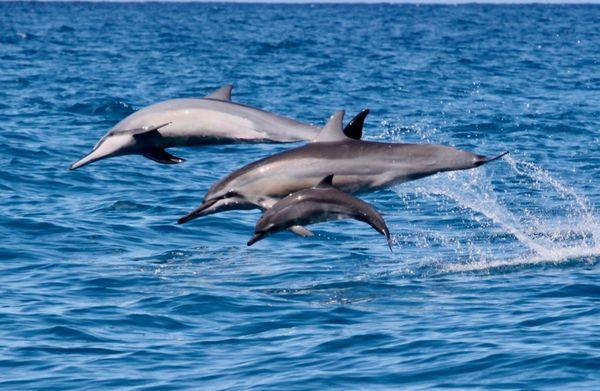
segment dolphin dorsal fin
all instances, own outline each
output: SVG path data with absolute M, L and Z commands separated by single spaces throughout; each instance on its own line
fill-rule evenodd
M 316 188 L 328 188 L 333 187 L 333 183 L 332 182 L 334 175 L 335 174 L 330 174 L 322 179 L 317 185 Z
M 347 140 L 349 138 L 344 134 L 343 127 L 343 123 L 344 111 L 340 110 L 333 114 L 321 131 L 313 141 L 314 142 L 331 142 Z
M 231 84 L 227 84 L 214 91 L 210 94 L 204 98 L 213 99 L 227 101 L 231 101 L 231 94 L 233 87 Z
M 350 120 L 344 129 L 344 134 L 348 137 L 352 139 L 359 140 L 362 138 L 364 123 L 366 118 L 370 111 L 369 109 L 364 109 L 357 114 L 354 118 Z

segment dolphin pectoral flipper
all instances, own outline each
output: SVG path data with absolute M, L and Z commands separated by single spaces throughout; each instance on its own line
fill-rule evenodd
M 176 164 L 184 162 L 185 159 L 174 156 L 167 152 L 162 148 L 152 148 L 147 150 L 142 153 L 145 157 L 162 164 Z M 171 124 L 173 122 L 168 122 L 157 126 L 153 126 L 146 128 L 142 128 L 138 130 L 132 130 L 134 138 L 141 141 L 145 140 L 150 143 L 154 140 L 162 138 L 159 129 L 163 128 Z
M 174 156 L 169 153 L 163 149 L 156 148 L 158 149 L 151 149 L 142 155 L 152 160 L 162 164 L 177 164 L 181 163 L 185 161 L 185 159 Z
M 138 139 L 142 139 L 148 137 L 152 137 L 161 136 L 160 132 L 157 131 L 173 123 L 172 122 L 165 123 L 155 126 L 146 127 L 127 130 L 115 131 L 114 134 L 119 132 L 124 133 L 130 133 L 134 138 Z
M 277 198 L 267 197 L 265 197 L 258 200 L 257 205 L 264 211 L 265 211 L 271 208 L 279 199 Z
M 309 237 L 314 236 L 314 233 L 306 228 L 300 225 L 291 226 L 288 230 L 293 233 L 302 237 Z
M 348 137 L 352 139 L 359 140 L 362 138 L 364 123 L 365 119 L 371 110 L 368 109 L 364 109 L 356 115 L 346 126 L 343 130 L 344 134 Z

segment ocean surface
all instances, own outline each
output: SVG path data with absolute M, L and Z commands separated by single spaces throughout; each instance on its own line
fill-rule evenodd
M 600 6 L 496 6 L 153 4 L 0 3 L 0 389 L 236 389 L 307 390 L 340 389 L 600 389 Z M 347 119 L 366 106 L 372 110 L 365 127 L 365 138 L 375 141 L 441 143 L 489 155 L 509 149 L 507 158 L 476 169 L 439 175 L 361 197 L 383 212 L 395 240 L 392 254 L 381 235 L 356 220 L 313 225 L 317 236 L 303 239 L 284 232 L 247 248 L 259 211 L 232 211 L 177 225 L 175 220 L 197 206 L 212 183 L 246 163 L 294 146 L 290 144 L 212 146 L 172 150 L 188 162 L 178 165 L 159 165 L 138 155 L 108 159 L 71 172 L 67 169 L 119 120 L 150 103 L 177 97 L 203 96 L 225 83 L 234 83 L 234 100 L 321 126 L 336 109 L 347 109 Z

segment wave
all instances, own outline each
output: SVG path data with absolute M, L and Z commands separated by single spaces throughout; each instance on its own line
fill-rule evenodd
M 30 41 L 35 40 L 39 37 L 34 34 L 22 31 L 11 31 L 0 36 L 0 43 L 5 44 L 18 44 L 23 41 Z
M 600 256 L 600 246 L 592 248 L 581 248 L 577 247 L 554 250 L 551 254 L 539 255 L 538 254 L 525 256 L 512 259 L 486 259 L 462 264 L 458 263 L 454 264 L 448 264 L 441 269 L 441 272 L 446 273 L 475 272 L 490 272 L 496 270 L 509 269 L 544 264 L 561 264 L 579 260 L 594 263 L 593 258 Z
M 71 113 L 94 116 L 117 116 L 119 119 L 128 115 L 135 111 L 134 107 L 123 100 L 116 98 L 110 99 L 112 100 L 101 102 L 95 102 L 77 103 L 72 105 L 65 110 Z
M 502 186 L 508 189 L 501 192 L 495 188 L 495 181 L 486 175 L 486 170 L 476 170 L 465 172 L 454 172 L 421 182 L 411 190 L 422 198 L 442 198 L 456 205 L 468 218 L 481 225 L 480 229 L 495 229 L 500 231 L 493 234 L 495 239 L 507 235 L 514 239 L 508 242 L 501 241 L 490 250 L 489 241 L 466 238 L 467 244 L 463 246 L 464 236 L 455 237 L 447 234 L 442 242 L 458 251 L 468 250 L 467 261 L 442 264 L 439 268 L 444 273 L 481 271 L 541 264 L 558 264 L 577 260 L 595 262 L 600 255 L 600 219 L 588 199 L 573 188 L 563 183 L 542 168 L 532 163 L 519 161 L 508 156 L 504 160 L 509 169 L 508 182 Z M 531 191 L 525 193 L 515 194 L 510 191 L 515 182 Z M 430 235 L 425 240 L 434 240 Z M 399 191 L 399 195 L 407 195 Z

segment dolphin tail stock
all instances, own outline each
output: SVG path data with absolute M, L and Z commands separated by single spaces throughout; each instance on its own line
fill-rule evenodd
M 367 218 L 363 219 L 364 218 L 357 218 L 357 220 L 362 221 L 368 224 L 378 232 L 385 236 L 389 249 L 393 254 L 393 241 L 391 235 L 387 226 L 383 220 L 379 221 L 375 221 Z
M 509 154 L 509 151 L 505 151 L 494 157 L 488 157 L 484 156 L 478 157 L 478 158 L 474 164 L 476 168 L 484 164 L 495 161 L 499 159 L 508 154 Z
M 366 219 L 364 220 L 360 219 L 370 225 L 374 229 L 381 234 L 385 236 L 390 252 L 394 253 L 393 252 L 393 243 L 391 235 L 388 228 L 383 219 L 381 219 L 381 221 Z
M 361 221 L 369 225 L 379 233 L 385 236 L 389 249 L 393 254 L 393 249 L 392 247 L 393 243 L 392 238 L 386 223 L 382 216 L 373 208 L 369 205 L 366 206 L 371 209 L 371 213 L 360 213 L 354 216 L 355 220 Z

